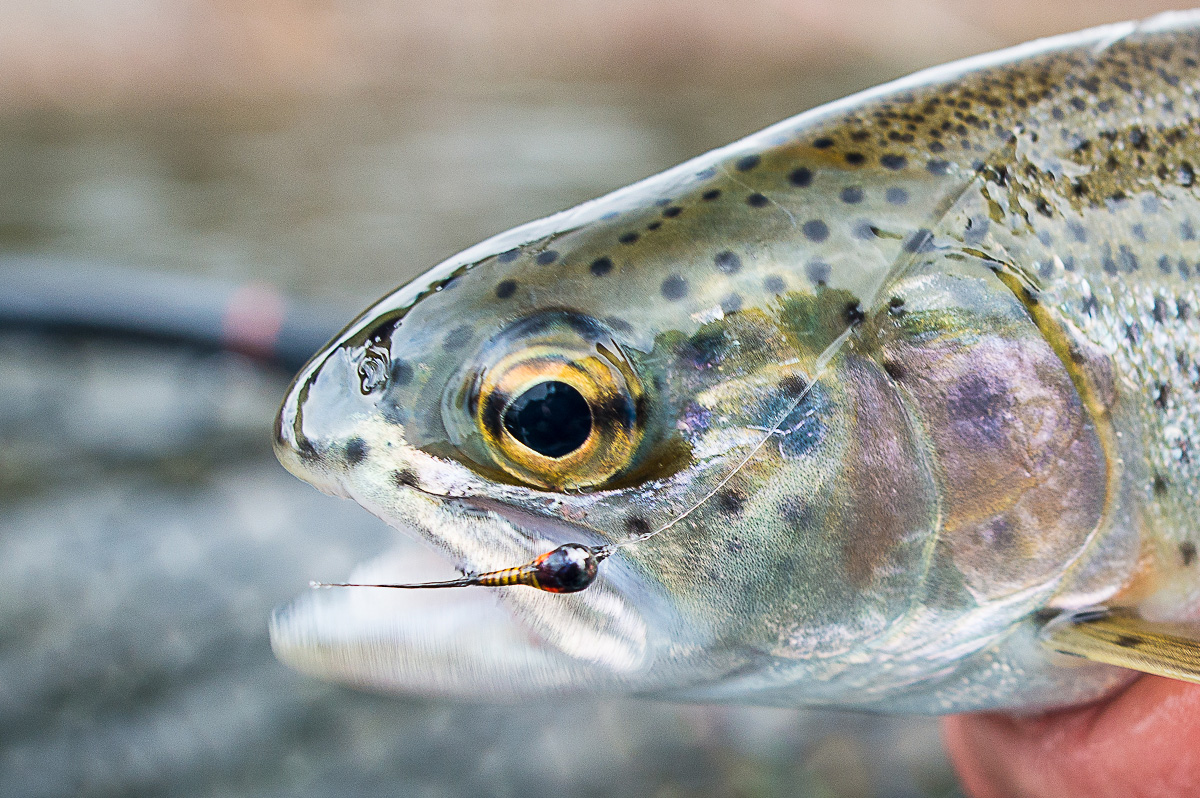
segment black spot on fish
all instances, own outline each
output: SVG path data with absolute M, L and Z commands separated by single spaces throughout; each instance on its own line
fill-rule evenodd
M 1136 322 L 1124 324 L 1125 334 L 1127 339 L 1131 344 L 1135 346 L 1139 345 L 1142 338 L 1143 331 L 1141 325 Z
M 1127 648 L 1136 648 L 1139 644 L 1139 640 L 1135 637 L 1127 635 L 1118 635 L 1113 641 L 1116 646 Z
M 1166 496 L 1169 490 L 1169 486 L 1167 481 L 1160 473 L 1155 473 L 1152 483 L 1152 488 L 1155 496 L 1160 498 Z
M 714 260 L 717 270 L 725 274 L 734 274 L 740 271 L 742 267 L 742 262 L 739 256 L 731 251 L 726 250 L 716 254 Z
M 675 301 L 681 299 L 687 295 L 688 291 L 688 283 L 681 275 L 674 274 L 666 278 L 661 285 L 661 293 L 663 297 L 671 301 Z
M 392 472 L 391 478 L 393 483 L 398 487 L 420 488 L 418 477 L 414 471 L 406 469 L 398 469 Z
M 806 275 L 813 284 L 819 286 L 825 286 L 827 283 L 831 274 L 831 267 L 823 261 L 819 260 L 815 260 L 808 263 L 805 267 Z
M 856 325 L 862 323 L 865 319 L 865 314 L 859 301 L 853 301 L 846 304 L 843 309 L 843 317 L 849 325 Z
M 705 201 L 712 201 L 718 198 L 721 194 L 721 190 L 717 189 L 713 189 L 706 191 L 701 195 L 701 199 Z
M 812 146 L 817 149 L 827 149 L 833 146 L 835 142 L 832 138 L 826 137 L 820 137 L 813 141 Z
M 1168 311 L 1166 302 L 1160 297 L 1155 296 L 1152 311 L 1152 315 L 1156 323 L 1163 324 L 1166 319 Z
M 1160 410 L 1165 410 L 1168 404 L 1171 392 L 1171 385 L 1167 383 L 1158 383 L 1157 388 L 1157 393 L 1154 402 L 1155 407 Z
M 779 386 L 784 395 L 788 397 L 797 397 L 804 393 L 809 384 L 801 377 L 796 375 L 789 375 L 780 380 Z
M 772 294 L 778 294 L 786 291 L 786 284 L 783 278 L 778 275 L 769 275 L 764 278 L 763 285 L 765 292 Z
M 1122 244 L 1119 248 L 1117 257 L 1120 265 L 1127 272 L 1137 271 L 1140 267 L 1137 257 L 1127 245 Z
M 1068 221 L 1066 225 L 1069 233 L 1070 233 L 1076 242 L 1083 243 L 1087 241 L 1087 230 L 1083 225 L 1076 221 Z
M 747 196 L 746 201 L 747 204 L 753 207 L 760 208 L 767 206 L 769 204 L 769 200 L 765 195 L 755 192 Z
M 622 234 L 618 239 L 619 243 L 629 245 L 638 241 L 640 236 L 637 232 L 631 232 L 633 231 Z
M 589 268 L 591 274 L 598 277 L 603 276 L 612 271 L 613 267 L 613 261 L 608 257 L 600 257 L 592 262 Z
M 536 263 L 540 265 L 548 265 L 554 263 L 558 258 L 558 253 L 553 250 L 545 250 L 537 255 L 536 259 Z
M 789 529 L 802 529 L 809 526 L 811 515 L 808 503 L 802 498 L 798 496 L 790 496 L 782 500 L 778 506 L 778 513 Z
M 896 205 L 902 205 L 908 203 L 909 195 L 906 189 L 895 187 L 886 189 L 885 198 L 888 203 Z
M 662 224 L 660 221 L 655 221 L 650 223 L 646 227 L 646 231 L 654 231 L 660 228 Z
M 976 375 L 966 377 L 951 386 L 947 402 L 947 413 L 955 431 L 966 441 L 986 446 L 1001 444 L 1007 439 L 1008 427 L 1003 417 L 1012 405 L 1012 398 L 1007 392 L 1007 386 L 997 379 L 989 379 Z
M 404 361 L 398 359 L 393 361 L 390 371 L 390 383 L 395 386 L 405 386 L 411 382 L 413 375 L 413 371 L 410 365 Z
M 819 219 L 814 219 L 805 222 L 802 226 L 802 231 L 807 238 L 815 242 L 821 242 L 827 239 L 829 235 L 829 229 L 825 222 Z
M 624 522 L 624 526 L 627 533 L 634 536 L 642 536 L 651 533 L 651 527 L 648 521 L 643 517 L 636 515 L 629 515 Z
M 681 214 L 683 209 L 678 206 L 671 206 L 664 209 L 662 213 L 665 218 L 676 218 Z
M 347 462 L 351 465 L 357 465 L 365 459 L 369 451 L 368 447 L 364 440 L 360 437 L 353 437 L 347 443 L 345 449 L 345 457 Z
M 914 253 L 931 249 L 933 241 L 933 235 L 930 230 L 923 228 L 911 234 L 903 243 L 902 248 L 907 252 Z
M 980 530 L 980 535 L 986 544 L 994 548 L 1002 551 L 1011 549 L 1017 538 L 1016 531 L 1012 522 L 1007 516 L 998 516 L 987 522 Z
M 939 159 L 935 159 L 927 162 L 926 167 L 927 171 L 932 175 L 939 176 L 947 174 L 949 170 L 949 164 L 947 161 Z
M 473 333 L 473 329 L 468 325 L 462 325 L 451 330 L 443 339 L 443 346 L 445 349 L 452 350 L 460 348 L 469 342 Z
M 805 167 L 798 167 L 788 174 L 788 181 L 797 187 L 806 187 L 810 185 L 812 181 L 813 175 L 812 171 Z
M 727 489 L 719 492 L 716 497 L 718 506 L 722 515 L 736 517 L 741 515 L 744 509 L 745 501 L 743 495 L 732 489 Z
M 1161 255 L 1157 261 L 1157 265 L 1162 273 L 1169 275 L 1173 269 L 1171 262 L 1167 255 Z
M 1102 259 L 1102 266 L 1105 272 L 1110 275 L 1117 275 L 1119 271 L 1118 267 L 1110 252 L 1107 252 Z
M 1190 541 L 1186 541 L 1179 544 L 1179 552 L 1183 566 L 1189 566 L 1195 562 L 1197 552 L 1196 545 Z
M 720 304 L 722 313 L 727 315 L 740 311 L 743 306 L 743 299 L 738 293 L 732 293 L 723 299 Z
M 514 261 L 519 255 L 519 250 L 515 249 L 511 249 L 499 254 L 497 257 L 498 262 L 506 263 Z
M 885 371 L 891 379 L 897 382 L 901 382 L 905 380 L 907 373 L 903 366 L 895 361 L 885 360 L 882 364 Z
M 741 157 L 735 164 L 735 168 L 739 171 L 748 171 L 758 166 L 761 160 L 760 156 L 756 154 Z
M 864 193 L 861 187 L 855 186 L 849 186 L 842 189 L 840 196 L 841 200 L 848 204 L 857 204 L 862 202 L 864 198 Z
M 680 359 L 689 365 L 699 368 L 708 368 L 718 364 L 725 358 L 729 345 L 729 341 L 721 327 L 714 325 L 707 325 L 680 346 L 679 355 Z
M 1191 312 L 1190 304 L 1185 300 L 1181 299 L 1176 299 L 1176 314 L 1178 319 L 1185 322 L 1189 319 Z
M 881 156 L 880 161 L 881 165 L 892 170 L 898 170 L 902 169 L 906 166 L 907 162 L 906 158 L 902 155 L 889 153 Z
M 1176 175 L 1179 185 L 1185 187 L 1191 187 L 1195 181 L 1195 174 L 1192 166 L 1186 162 L 1182 162 L 1177 170 Z
M 853 166 L 858 166 L 865 162 L 865 157 L 862 153 L 856 152 L 850 152 L 845 155 L 846 163 Z
M 505 299 L 511 297 L 515 292 L 517 285 L 515 281 L 511 280 L 504 280 L 497 285 L 495 291 L 496 298 Z

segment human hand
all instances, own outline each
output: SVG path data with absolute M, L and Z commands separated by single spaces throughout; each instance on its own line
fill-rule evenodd
M 998 713 L 974 713 L 943 718 L 943 733 L 950 757 L 970 798 L 1108 798 L 1162 798 L 1200 795 L 1200 686 L 1149 675 L 1142 676 L 1108 699 L 1082 707 L 1022 718 Z

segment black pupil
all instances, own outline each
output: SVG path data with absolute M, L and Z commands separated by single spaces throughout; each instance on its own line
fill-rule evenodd
M 541 455 L 552 458 L 560 458 L 578 449 L 591 434 L 592 416 L 587 402 L 579 392 L 568 384 L 557 381 L 546 381 L 531 388 L 515 399 L 504 413 L 504 426 L 516 440 Z

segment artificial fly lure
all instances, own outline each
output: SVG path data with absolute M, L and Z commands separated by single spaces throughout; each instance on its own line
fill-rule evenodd
M 565 544 L 537 557 L 524 565 L 478 574 L 467 574 L 457 579 L 421 583 L 393 584 L 326 583 L 311 582 L 313 588 L 350 587 L 365 587 L 407 589 L 445 588 L 474 586 L 497 587 L 523 585 L 552 593 L 574 593 L 587 588 L 596 578 L 600 561 L 607 556 L 608 552 L 577 544 Z

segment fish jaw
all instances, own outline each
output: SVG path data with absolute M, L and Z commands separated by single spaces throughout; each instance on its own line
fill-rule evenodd
M 305 673 L 383 691 L 458 697 L 515 698 L 552 692 L 633 692 L 660 689 L 679 680 L 678 667 L 665 663 L 665 645 L 684 624 L 651 579 L 618 551 L 604 561 L 605 579 L 579 594 L 553 595 L 522 586 L 429 591 L 376 588 L 315 589 L 274 612 L 270 629 L 272 647 L 280 660 Z M 276 455 L 290 472 L 329 494 L 352 499 L 405 534 L 430 544 L 424 553 L 409 546 L 358 567 L 351 576 L 354 582 L 377 584 L 432 581 L 517 565 L 567 542 L 598 546 L 607 542 L 592 529 L 469 496 L 482 494 L 476 477 L 459 464 L 438 459 L 405 445 L 402 426 L 370 419 L 367 404 L 329 386 L 344 385 L 352 363 L 336 348 L 299 376 L 281 407 L 275 442 Z

